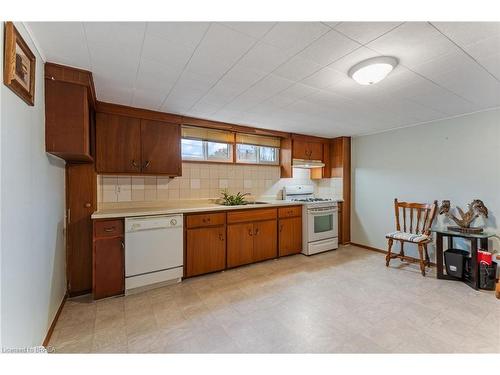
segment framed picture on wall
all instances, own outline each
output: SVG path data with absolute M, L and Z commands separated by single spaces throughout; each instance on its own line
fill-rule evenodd
M 10 88 L 15 93 L 29 105 L 34 106 L 35 74 L 36 59 L 34 55 L 15 27 L 12 22 L 5 22 L 4 35 L 4 84 Z

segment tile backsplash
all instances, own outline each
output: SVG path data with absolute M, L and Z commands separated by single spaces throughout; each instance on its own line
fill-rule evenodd
M 310 171 L 306 169 L 294 169 L 294 178 L 280 178 L 280 166 L 250 166 L 227 164 L 182 163 L 182 176 L 173 178 L 161 176 L 125 176 L 99 175 L 97 181 L 98 203 L 160 201 L 219 198 L 221 189 L 228 189 L 231 193 L 242 192 L 247 192 L 256 198 L 281 199 L 283 186 L 290 184 L 303 184 L 314 185 L 317 196 L 338 198 L 342 198 L 342 179 L 337 178 L 317 180 L 310 180 Z

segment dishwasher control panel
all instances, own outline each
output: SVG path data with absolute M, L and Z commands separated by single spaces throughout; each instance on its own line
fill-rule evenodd
M 137 231 L 158 229 L 167 228 L 182 228 L 183 224 L 182 215 L 169 215 L 167 216 L 164 215 L 160 216 L 152 216 L 131 218 L 127 218 L 125 232 L 133 232 Z

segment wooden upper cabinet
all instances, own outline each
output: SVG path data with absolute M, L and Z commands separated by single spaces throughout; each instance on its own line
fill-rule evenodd
M 94 118 L 96 98 L 91 72 L 84 70 L 60 65 L 48 62 L 44 64 L 45 86 L 45 131 L 46 151 L 67 161 L 82 162 L 92 162 L 94 155 Z
M 181 143 L 181 128 L 176 124 L 172 124 L 158 121 L 146 120 L 141 120 L 141 149 L 142 173 L 155 174 L 181 175 L 181 169 L 182 167 L 180 141 Z
M 293 140 L 292 155 L 294 159 L 317 160 L 323 160 L 323 145 L 321 142 L 302 140 L 302 139 Z
M 310 142 L 308 143 L 309 151 L 309 159 L 314 160 L 323 160 L 323 143 L 315 142 Z
M 88 99 L 88 88 L 82 85 L 70 83 L 49 79 L 45 79 L 45 118 L 46 152 L 53 154 L 67 161 L 93 161 L 91 149 L 91 125 L 90 117 L 94 114 L 90 111 Z
M 97 113 L 96 124 L 96 167 L 98 173 L 160 174 L 175 176 L 181 175 L 181 152 L 180 147 L 181 137 L 179 125 L 160 121 L 148 120 L 108 113 Z
M 128 117 L 102 113 L 97 113 L 96 120 L 96 169 L 98 173 L 140 173 L 141 169 L 141 123 L 139 119 Z

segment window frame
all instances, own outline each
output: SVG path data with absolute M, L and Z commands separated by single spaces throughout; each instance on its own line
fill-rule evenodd
M 233 147 L 234 143 L 228 143 L 211 141 L 199 139 L 189 138 L 181 138 L 181 160 L 184 162 L 200 162 L 223 163 L 225 164 L 234 162 Z M 202 150 L 203 158 L 195 158 L 185 157 L 182 151 L 182 140 L 192 140 L 202 142 Z M 224 160 L 225 159 L 210 158 L 208 152 L 208 143 L 227 144 L 229 153 L 228 159 Z
M 268 146 L 254 145 L 247 144 L 241 143 L 235 143 L 235 153 L 234 157 L 235 159 L 235 164 L 253 165 L 280 166 L 280 151 L 279 153 L 280 148 Z M 238 159 L 238 145 L 243 145 L 256 147 L 256 161 L 243 161 Z M 269 148 L 275 150 L 276 154 L 276 161 L 272 162 L 262 161 L 260 153 L 262 148 Z

